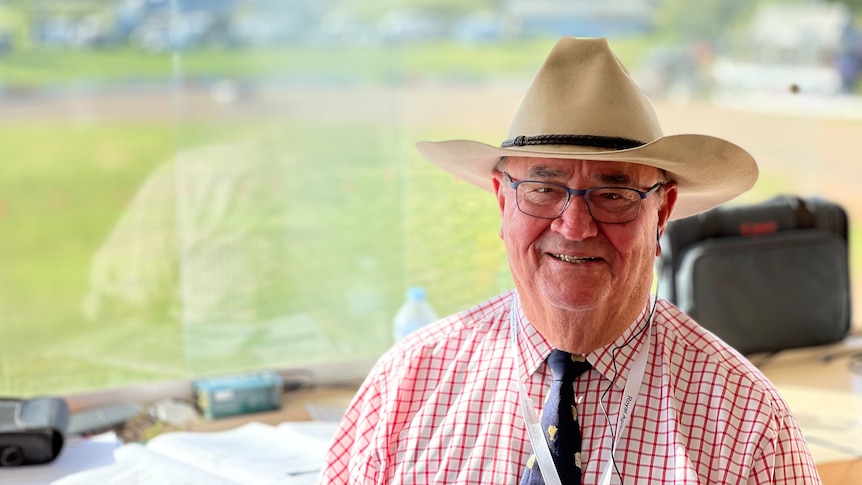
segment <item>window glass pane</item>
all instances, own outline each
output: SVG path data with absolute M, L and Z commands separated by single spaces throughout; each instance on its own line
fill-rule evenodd
M 845 205 L 853 221 L 860 215 L 852 184 L 861 167 L 855 158 L 862 109 L 852 80 L 842 85 L 839 68 L 860 57 L 844 31 L 851 11 L 838 11 L 839 24 L 822 27 L 836 35 L 807 43 L 804 52 L 787 45 L 780 26 L 795 25 L 786 12 L 764 13 L 748 2 L 724 9 L 725 2 L 625 2 L 626 8 L 569 2 L 428 0 L 424 2 L 229 0 L 34 0 L 0 2 L 0 353 L 0 394 L 16 396 L 76 392 L 263 368 L 309 368 L 343 362 L 346 374 L 358 373 L 392 344 L 392 319 L 409 286 L 422 285 L 441 316 L 462 309 L 511 287 L 494 197 L 439 170 L 417 155 L 415 141 L 463 138 L 500 144 L 536 70 L 559 35 L 605 36 L 653 100 L 666 133 L 706 133 L 725 138 L 750 150 L 761 164 L 761 180 L 740 202 L 758 201 L 782 193 L 823 196 Z M 854 226 L 851 233 L 853 282 L 860 275 Z

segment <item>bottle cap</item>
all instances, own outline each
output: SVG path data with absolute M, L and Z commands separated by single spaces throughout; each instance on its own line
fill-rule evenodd
M 423 287 L 415 286 L 407 289 L 406 295 L 407 299 L 411 301 L 419 301 L 424 300 L 428 297 L 426 291 Z

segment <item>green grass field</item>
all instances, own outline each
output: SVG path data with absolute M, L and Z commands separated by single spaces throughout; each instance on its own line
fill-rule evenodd
M 106 49 L 97 51 L 79 50 L 31 50 L 6 53 L 0 66 L 0 85 L 19 86 L 25 89 L 60 84 L 83 84 L 110 81 L 133 82 L 161 81 L 180 78 L 185 79 L 229 77 L 257 79 L 274 78 L 384 83 L 405 81 L 416 76 L 461 80 L 499 78 L 507 76 L 532 76 L 556 39 L 539 38 L 534 40 L 472 46 L 446 42 L 400 46 L 359 46 L 349 47 L 300 45 L 276 48 L 234 49 L 230 50 L 208 49 L 157 55 L 127 48 Z M 651 45 L 651 40 L 643 38 L 611 39 L 615 51 L 625 63 L 634 62 Z
M 0 313 L 4 330 L 0 393 L 18 395 L 72 391 L 260 367 L 309 365 L 332 356 L 370 357 L 391 345 L 391 319 L 407 285 L 425 284 L 441 313 L 454 311 L 501 289 L 506 279 L 491 197 L 463 186 L 452 189 L 449 178 L 411 155 L 412 141 L 392 135 L 391 126 L 332 121 L 317 124 L 295 121 L 250 125 L 194 123 L 184 127 L 183 147 L 201 146 L 206 156 L 219 157 L 207 147 L 240 144 L 256 132 L 290 133 L 285 138 L 251 143 L 240 152 L 246 158 L 220 162 L 210 171 L 206 163 L 172 160 L 178 142 L 171 124 L 145 123 L 96 124 L 80 127 L 51 121 L 5 124 L 0 167 L 0 266 Z M 111 248 L 109 238 L 130 214 L 145 206 L 122 243 Z M 176 191 L 143 191 L 155 179 L 178 184 Z M 88 316 L 84 306 L 95 294 L 99 311 Z M 206 205 L 224 203 L 232 207 L 213 216 Z M 235 175 L 241 187 L 222 183 L 229 173 Z M 205 214 L 199 216 L 183 214 L 182 205 Z M 321 133 L 339 133 L 339 144 Z M 243 169 L 222 172 L 228 163 Z
M 439 313 L 448 315 L 511 286 L 493 197 L 453 178 L 420 159 L 412 143 L 459 134 L 492 141 L 500 136 L 456 116 L 446 123 L 416 125 L 399 120 L 397 104 L 393 111 L 369 105 L 367 117 L 336 119 L 295 115 L 288 109 L 277 117 L 222 119 L 109 120 L 65 121 L 50 118 L 0 119 L 0 322 L 0 395 L 22 396 L 79 391 L 263 367 L 309 366 L 329 359 L 376 356 L 391 344 L 391 319 L 408 285 L 424 285 Z M 289 49 L 266 51 L 191 52 L 176 58 L 125 51 L 12 53 L 0 65 L 0 79 L 9 96 L 27 96 L 77 86 L 97 91 L 108 84 L 171 83 L 186 79 L 246 78 L 276 80 L 297 86 L 394 86 L 420 79 L 448 86 L 502 78 L 529 79 L 550 47 L 550 39 L 530 43 L 466 48 L 450 44 L 388 49 Z M 649 44 L 635 38 L 615 43 L 622 58 L 636 58 Z M 782 185 L 781 174 L 762 174 L 759 197 Z
M 13 395 L 67 392 L 267 366 L 307 366 L 336 355 L 346 358 L 376 356 L 391 344 L 391 318 L 407 285 L 424 284 L 441 314 L 455 311 L 509 286 L 491 198 L 461 184 L 453 188 L 449 178 L 419 159 L 412 149 L 413 135 L 393 119 L 358 121 L 292 119 L 288 114 L 276 121 L 93 121 L 82 123 L 26 120 L 3 122 L 0 175 L 0 320 L 5 336 L 0 342 L 0 394 Z M 0 79 L 7 95 L 24 97 L 69 86 L 97 91 L 102 84 L 174 83 L 181 79 L 284 79 L 301 85 L 318 83 L 386 85 L 421 76 L 473 81 L 494 74 L 519 76 L 533 71 L 549 45 L 539 40 L 531 44 L 464 49 L 452 45 L 385 49 L 292 48 L 267 51 L 203 51 L 163 57 L 125 50 L 11 53 L 0 66 Z M 176 150 L 239 143 L 264 131 L 291 134 L 259 142 L 266 149 L 250 148 L 254 158 L 235 160 L 230 166 L 246 167 L 232 174 L 255 189 L 221 213 L 206 206 L 214 200 L 236 198 L 238 189 L 206 173 L 208 169 L 174 160 Z M 176 191 L 145 187 L 177 183 Z

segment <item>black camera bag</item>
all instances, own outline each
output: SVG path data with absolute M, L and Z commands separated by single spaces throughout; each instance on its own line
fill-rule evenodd
M 69 412 L 67 404 L 64 400 L 53 397 L 41 397 L 26 400 L 18 399 L 0 399 L 0 467 L 41 464 L 53 461 L 59 454 L 63 446 L 65 434 L 69 418 Z
M 774 351 L 832 343 L 843 339 L 849 331 L 851 306 L 848 260 L 848 220 L 843 207 L 821 198 L 806 198 L 784 195 L 754 205 L 722 206 L 701 214 L 669 223 L 661 239 L 661 255 L 657 260 L 658 294 L 670 301 L 743 354 Z

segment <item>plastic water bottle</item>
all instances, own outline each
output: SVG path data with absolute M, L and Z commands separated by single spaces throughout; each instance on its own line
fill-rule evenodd
M 406 293 L 406 300 L 401 306 L 394 317 L 393 326 L 393 335 L 396 342 L 415 330 L 435 321 L 438 319 L 438 315 L 428 301 L 426 290 L 422 287 L 410 287 Z

